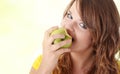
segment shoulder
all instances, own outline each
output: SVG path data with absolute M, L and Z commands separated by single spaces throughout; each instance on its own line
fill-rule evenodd
M 118 63 L 118 67 L 119 71 L 120 71 L 120 60 L 118 60 L 117 63 Z M 120 72 L 119 73 L 120 74 Z
M 41 55 L 37 57 L 32 66 L 36 71 L 39 67 L 42 59 L 42 55 Z

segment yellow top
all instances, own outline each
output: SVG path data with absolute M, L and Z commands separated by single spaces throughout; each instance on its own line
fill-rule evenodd
M 42 58 L 41 54 L 34 62 L 32 67 L 36 70 L 39 68 Z
M 39 68 L 42 58 L 42 55 L 40 55 L 34 62 L 32 67 L 36 70 Z M 120 60 L 118 63 L 120 69 Z M 119 72 L 119 74 L 120 74 L 120 73 Z

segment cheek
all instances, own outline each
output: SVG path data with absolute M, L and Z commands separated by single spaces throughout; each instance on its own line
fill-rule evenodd
M 68 22 L 66 19 L 66 17 L 64 17 L 61 22 L 61 26 L 64 27 Z
M 92 42 L 91 36 L 88 34 L 84 34 L 86 33 L 82 34 L 81 34 L 78 39 L 81 46 L 82 47 L 86 48 L 91 46 Z
M 67 26 L 71 26 L 69 25 L 73 22 L 65 16 L 61 22 L 61 26 L 63 27 L 67 25 Z
M 90 34 L 86 34 L 85 36 L 84 34 L 84 38 L 83 41 L 84 39 L 87 44 L 91 44 L 92 40 Z
M 82 35 L 77 36 L 77 38 L 74 43 L 73 48 L 72 46 L 73 51 L 82 52 L 86 51 L 84 52 L 86 52 L 89 48 L 90 50 L 92 42 L 90 36 L 84 35 L 80 34 Z
M 85 44 L 85 48 L 87 48 L 91 47 L 92 41 L 90 36 L 84 38 L 86 39 L 83 41 L 85 41 L 84 46 Z
M 86 47 L 90 47 L 92 43 L 92 41 L 90 37 L 88 39 L 86 36 L 86 42 L 85 40 Z

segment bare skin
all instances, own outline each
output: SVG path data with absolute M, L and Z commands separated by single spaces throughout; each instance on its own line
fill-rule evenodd
M 64 35 L 60 34 L 59 35 L 55 35 L 51 36 L 50 34 L 53 30 L 58 29 L 57 25 L 56 27 L 53 27 L 49 29 L 49 30 L 45 32 L 45 34 L 43 42 L 43 50 L 44 48 L 43 53 L 43 58 L 40 66 L 38 70 L 36 70 L 32 68 L 30 74 L 40 74 L 38 73 L 43 74 L 51 74 L 51 73 L 56 66 L 58 61 L 59 56 L 64 53 L 66 52 L 70 52 L 72 50 L 68 49 L 59 49 L 60 47 L 66 44 L 71 42 L 71 40 L 67 40 L 54 45 L 52 43 L 54 39 L 59 38 L 64 38 Z
M 73 64 L 73 74 L 86 74 L 86 71 L 89 70 L 90 65 L 91 66 L 93 58 L 92 51 L 93 51 L 91 45 L 92 38 L 91 38 L 89 30 L 86 25 L 84 25 L 81 19 L 81 18 L 78 13 L 76 7 L 76 1 L 69 10 L 65 17 L 64 18 L 62 22 L 62 26 L 66 28 L 68 32 L 73 38 L 74 39 L 72 43 L 72 46 L 70 47 L 71 51 L 71 55 Z
M 30 74 L 51 74 L 51 73 L 56 66 L 58 61 L 59 56 L 64 53 L 66 52 L 70 52 L 73 64 L 73 74 L 86 74 L 87 69 L 88 70 L 92 63 L 93 58 L 92 53 L 93 49 L 92 51 L 91 42 L 91 36 L 89 30 L 86 25 L 82 22 L 81 18 L 77 11 L 76 6 L 76 2 L 75 2 L 70 9 L 67 14 L 63 19 L 61 23 L 62 25 L 62 27 L 66 28 L 66 29 L 68 32 L 72 37 L 73 38 L 72 45 L 70 48 L 66 49 L 58 49 L 62 46 L 72 41 L 70 40 L 66 40 L 57 44 L 53 45 L 52 44 L 53 40 L 57 38 L 64 38 L 64 35 L 61 34 L 50 36 L 50 33 L 54 30 L 58 28 L 59 27 L 53 27 L 49 29 L 49 30 L 45 32 L 45 34 L 43 42 L 43 58 L 40 66 L 38 70 L 33 69 L 32 67 L 31 72 Z

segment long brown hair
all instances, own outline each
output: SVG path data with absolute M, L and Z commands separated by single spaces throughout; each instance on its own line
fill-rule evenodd
M 77 5 L 78 11 L 84 23 L 86 24 L 90 31 L 92 38 L 93 43 L 92 45 L 94 49 L 94 55 L 95 57 L 93 61 L 94 63 L 91 67 L 89 71 L 88 70 L 88 74 L 118 74 L 120 73 L 118 63 L 118 59 L 115 58 L 115 54 L 119 51 L 120 41 L 119 27 L 120 23 L 120 17 L 116 7 L 113 1 L 114 0 L 71 0 L 71 1 L 66 10 L 65 11 L 64 16 L 65 16 L 67 12 L 75 1 L 76 1 Z M 53 74 L 72 74 L 72 63 L 70 55 L 70 53 L 66 53 L 62 55 L 61 55 L 59 59 L 57 67 L 54 69 Z

